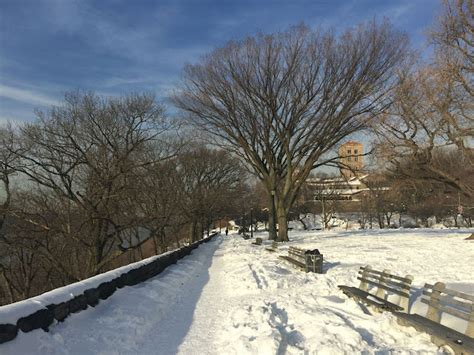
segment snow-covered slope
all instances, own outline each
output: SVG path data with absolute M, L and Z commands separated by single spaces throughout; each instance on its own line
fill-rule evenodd
M 387 313 L 371 313 L 343 295 L 337 288 L 338 284 L 357 285 L 357 271 L 359 266 L 369 264 L 378 269 L 390 269 L 399 275 L 414 274 L 415 294 L 427 282 L 445 281 L 451 287 L 474 294 L 473 265 L 474 243 L 463 239 L 469 234 L 456 231 L 437 230 L 391 231 L 370 232 L 296 232 L 291 235 L 292 241 L 281 248 L 280 254 L 286 253 L 287 245 L 299 245 L 308 248 L 319 248 L 325 257 L 327 273 L 320 275 L 301 272 L 260 246 L 256 246 L 236 235 L 221 237 L 203 246 L 156 277 L 139 285 L 118 290 L 108 301 L 69 318 L 67 322 L 52 327 L 49 333 L 38 331 L 19 335 L 14 341 L 0 345 L 0 354 L 84 354 L 88 353 L 109 354 L 300 354 L 305 352 L 323 354 L 394 352 L 401 353 L 433 353 L 439 350 L 430 341 L 428 336 L 398 325 L 393 316 Z

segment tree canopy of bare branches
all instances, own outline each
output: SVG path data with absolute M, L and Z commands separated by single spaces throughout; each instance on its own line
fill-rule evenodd
M 52 108 L 48 113 L 38 112 L 38 121 L 24 126 L 20 128 L 21 139 L 10 150 L 21 160 L 16 170 L 27 177 L 32 187 L 36 189 L 37 199 L 42 201 L 43 208 L 48 207 L 49 211 L 38 216 L 27 219 L 48 234 L 53 230 L 71 240 L 75 240 L 91 253 L 85 255 L 80 251 L 84 264 L 81 271 L 88 275 L 100 272 L 113 257 L 122 232 L 137 224 L 136 215 L 127 213 L 127 196 L 133 195 L 139 187 L 134 184 L 133 180 L 141 169 L 152 163 L 145 153 L 151 143 L 161 134 L 168 129 L 168 124 L 163 115 L 163 107 L 156 103 L 152 95 L 132 95 L 115 99 L 102 98 L 92 94 L 73 93 L 66 95 L 65 105 Z M 65 219 L 60 223 L 54 220 L 43 223 L 45 213 L 58 216 L 62 214 Z M 52 263 L 61 264 L 65 260 L 50 253 L 50 249 L 44 247 Z M 82 275 L 70 270 L 71 279 L 80 279 Z M 66 265 L 58 265 L 65 273 L 67 269 Z M 163 159 L 167 156 L 161 156 L 157 159 Z M 79 221 L 75 217 L 81 216 Z
M 440 158 L 446 154 L 439 151 L 448 148 L 453 159 L 461 162 L 471 172 L 467 175 L 474 175 L 474 94 L 473 6 L 471 0 L 445 0 L 444 11 L 432 35 L 435 45 L 434 59 L 431 63 L 419 66 L 411 71 L 401 73 L 399 84 L 394 92 L 394 103 L 388 111 L 377 131 L 379 136 L 379 155 L 386 159 L 390 168 L 397 176 L 421 180 L 442 182 L 458 190 L 468 197 L 474 197 L 474 187 L 472 179 L 460 176 L 460 171 L 454 168 L 455 161 L 444 161 L 440 164 Z
M 344 138 L 361 129 L 382 110 L 388 105 L 387 94 L 392 87 L 395 69 L 404 60 L 407 42 L 405 36 L 397 32 L 387 23 L 371 22 L 346 31 L 337 37 L 333 32 L 313 31 L 303 25 L 291 28 L 284 32 L 267 35 L 261 34 L 239 41 L 233 41 L 209 54 L 198 64 L 185 66 L 183 85 L 174 98 L 174 103 L 188 114 L 188 121 L 214 138 L 214 143 L 224 147 L 242 158 L 265 185 L 269 200 L 268 205 L 272 208 L 271 196 L 274 192 L 278 226 L 278 241 L 287 240 L 287 215 L 301 187 L 313 168 L 328 162 L 320 158 Z

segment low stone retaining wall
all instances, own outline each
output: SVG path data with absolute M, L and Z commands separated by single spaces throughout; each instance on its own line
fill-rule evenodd
M 25 333 L 40 328 L 46 332 L 55 321 L 60 322 L 64 321 L 70 314 L 77 313 L 90 307 L 95 307 L 101 300 L 105 300 L 111 296 L 117 289 L 127 286 L 132 286 L 149 279 L 159 274 L 169 266 L 176 263 L 180 259 L 188 255 L 201 244 L 211 240 L 219 233 L 214 233 L 208 237 L 192 244 L 165 254 L 154 260 L 137 268 L 132 269 L 109 281 L 101 283 L 96 287 L 90 288 L 68 300 L 64 302 L 49 305 L 17 320 L 16 324 L 0 324 L 0 344 L 15 339 L 20 330 Z

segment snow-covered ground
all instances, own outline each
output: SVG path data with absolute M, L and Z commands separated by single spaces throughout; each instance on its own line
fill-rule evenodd
M 63 323 L 52 326 L 49 334 L 39 330 L 25 334 L 21 333 L 14 341 L 0 345 L 0 354 L 175 354 L 291 354 L 314 353 L 320 354 L 387 353 L 436 353 L 439 349 L 430 342 L 429 337 L 410 328 L 398 326 L 391 313 L 372 313 L 341 293 L 336 285 L 358 285 L 357 272 L 359 266 L 369 264 L 378 269 L 389 269 L 400 275 L 413 274 L 415 296 L 420 294 L 420 289 L 425 282 L 443 281 L 453 288 L 474 294 L 474 241 L 463 240 L 473 231 L 427 230 L 320 232 L 292 232 L 290 243 L 284 244 L 276 254 L 265 251 L 265 246 L 255 246 L 236 235 L 220 237 L 202 246 L 155 278 L 136 286 L 120 289 L 110 298 L 96 307 L 71 316 Z M 326 274 L 302 273 L 277 256 L 285 253 L 289 245 L 297 245 L 307 248 L 317 248 L 324 254 Z M 463 323 L 456 322 L 455 326 L 462 332 Z M 413 308 L 420 309 L 417 302 Z

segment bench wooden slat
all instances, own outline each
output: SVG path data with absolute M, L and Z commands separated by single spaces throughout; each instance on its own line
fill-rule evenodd
M 391 287 L 387 286 L 366 278 L 362 277 L 358 277 L 357 279 L 361 281 L 363 281 L 375 286 L 379 287 L 395 294 L 406 297 L 409 297 L 409 293 L 400 291 Z
M 385 275 L 389 276 L 384 279 L 384 283 L 393 286 L 404 289 L 409 290 L 411 289 L 411 280 L 407 279 L 408 281 L 407 283 L 403 283 L 394 281 L 389 279 L 388 277 L 392 277 L 391 274 L 385 274 Z M 380 280 L 380 276 L 366 274 L 364 275 L 366 278 L 369 277 L 373 279 L 373 281 L 377 282 Z
M 360 269 L 359 273 L 363 273 L 364 271 L 367 273 L 372 273 L 376 275 L 380 276 L 385 273 L 370 268 L 368 269 L 365 267 L 360 267 L 361 271 Z M 393 279 L 407 283 L 411 283 L 412 280 L 397 275 L 389 274 L 384 274 L 386 275 Z
M 452 347 L 459 350 L 455 353 L 465 353 L 469 354 L 474 353 L 474 339 L 441 324 L 437 323 L 417 314 L 410 314 L 396 312 L 394 313 L 402 325 L 412 325 L 417 329 L 437 338 L 445 342 Z
M 410 282 L 407 284 L 398 282 L 391 280 L 385 280 L 386 283 L 390 285 L 404 289 L 409 290 L 411 289 L 411 279 Z
M 305 264 L 299 261 L 288 256 L 280 255 L 279 257 L 292 263 L 301 267 L 301 268 L 305 268 L 306 266 Z
M 291 255 L 300 256 L 298 257 L 303 257 L 305 255 L 303 251 L 303 253 L 297 252 L 295 252 L 290 250 L 287 252 Z
M 303 256 L 305 255 L 305 250 L 299 248 L 293 247 L 289 247 L 288 253 L 291 254 L 302 257 Z
M 468 294 L 455 290 L 445 288 L 442 293 L 461 298 L 474 302 L 474 295 Z M 434 285 L 427 283 L 425 283 L 424 288 L 427 289 L 433 289 Z
M 361 300 L 367 301 L 371 304 L 378 307 L 383 309 L 394 310 L 403 310 L 403 307 L 397 305 L 377 296 L 364 291 L 359 289 L 359 288 L 347 286 L 340 285 L 338 286 L 346 295 L 355 297 Z
M 449 295 L 442 295 L 440 298 L 440 302 L 447 304 L 453 304 L 466 309 L 470 311 L 471 303 L 467 302 L 452 298 L 456 296 L 452 296 L 448 294 Z M 432 293 L 431 291 L 428 291 L 424 289 L 421 293 L 426 296 L 431 297 Z
M 464 320 L 469 320 L 470 316 L 468 313 L 465 313 L 455 308 L 452 308 L 448 306 L 440 304 L 434 304 L 428 300 L 423 298 L 422 297 L 421 302 L 437 309 L 442 312 L 444 312 L 455 316 Z

